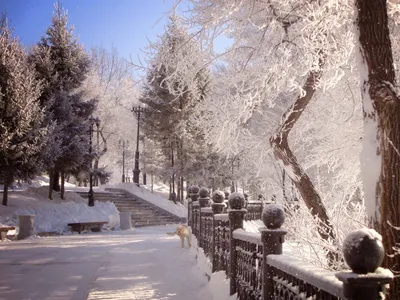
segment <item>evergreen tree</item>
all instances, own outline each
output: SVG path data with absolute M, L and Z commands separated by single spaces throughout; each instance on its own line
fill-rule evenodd
M 42 122 L 44 118 L 43 110 L 40 108 L 38 100 L 40 93 L 40 84 L 35 78 L 35 73 L 32 67 L 28 63 L 25 51 L 17 39 L 12 36 L 12 31 L 8 26 L 8 21 L 5 14 L 0 18 L 0 169 L 4 182 L 3 205 L 7 205 L 8 188 L 14 179 L 26 179 L 34 175 L 40 166 L 38 155 L 46 141 L 47 128 L 42 128 Z
M 67 28 L 68 18 L 59 1 L 55 6 L 55 12 L 52 18 L 52 23 L 39 43 L 32 49 L 30 57 L 34 63 L 40 79 L 45 83 L 40 99 L 40 103 L 47 111 L 47 123 L 56 122 L 56 133 L 44 154 L 44 158 L 50 177 L 50 183 L 49 198 L 52 199 L 52 188 L 59 191 L 59 174 L 63 175 L 80 166 L 87 155 L 88 143 L 88 120 L 96 106 L 97 100 L 84 101 L 82 94 L 76 92 L 84 80 L 89 70 L 89 57 L 72 33 L 74 28 Z M 60 185 L 63 193 L 63 179 Z
M 150 62 L 151 67 L 147 73 L 146 81 L 140 101 L 145 104 L 144 121 L 143 129 L 148 137 L 154 139 L 160 143 L 166 159 L 171 160 L 172 178 L 175 179 L 175 172 L 179 177 L 175 182 L 179 182 L 178 189 L 182 193 L 177 195 L 182 197 L 184 172 L 187 166 L 187 146 L 193 147 L 193 141 L 201 143 L 199 139 L 202 135 L 192 121 L 192 117 L 196 112 L 197 105 L 203 100 L 206 94 L 209 80 L 209 71 L 204 66 L 203 56 L 199 45 L 190 37 L 185 28 L 180 25 L 177 17 L 174 13 L 170 18 L 166 31 L 158 43 L 152 44 L 155 55 Z

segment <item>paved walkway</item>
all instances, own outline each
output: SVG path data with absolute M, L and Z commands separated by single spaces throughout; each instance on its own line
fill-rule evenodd
M 166 236 L 166 232 L 173 231 L 174 227 L 164 227 L 158 227 L 137 229 L 133 231 L 107 232 L 92 234 L 86 234 L 35 239 L 20 241 L 0 243 L 0 300 L 85 300 L 110 299 L 117 300 L 128 299 L 133 300 L 138 299 L 142 300 L 153 299 L 183 300 L 212 299 L 211 294 L 206 287 L 207 280 L 195 267 L 195 258 L 188 248 L 180 249 L 178 238 Z

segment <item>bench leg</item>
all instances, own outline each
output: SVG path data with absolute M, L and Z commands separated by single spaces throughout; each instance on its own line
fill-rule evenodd
M 7 231 L 1 231 L 0 234 L 0 240 L 4 241 L 5 240 L 7 235 Z
M 95 232 L 100 232 L 102 228 L 102 225 L 96 225 L 92 227 L 92 231 Z
M 79 233 L 80 234 L 82 230 L 81 226 L 79 225 L 75 225 L 73 226 L 72 227 L 72 231 L 75 231 Z

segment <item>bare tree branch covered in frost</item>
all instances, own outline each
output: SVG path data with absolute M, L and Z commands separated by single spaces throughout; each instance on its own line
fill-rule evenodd
M 210 96 L 201 108 L 207 116 L 204 126 L 208 137 L 225 154 L 234 155 L 245 149 L 258 159 L 245 161 L 253 165 L 257 175 L 267 175 L 271 182 L 283 182 L 276 175 L 280 167 L 274 167 L 270 158 L 273 150 L 285 167 L 286 173 L 297 186 L 305 202 L 311 208 L 311 212 L 329 226 L 328 232 L 329 240 L 333 240 L 329 232 L 338 234 L 334 213 L 335 203 L 344 201 L 361 189 L 359 156 L 361 148 L 362 118 L 357 68 L 353 30 L 354 0 L 319 1 L 306 0 L 300 1 L 289 0 L 249 1 L 236 2 L 219 0 L 215 1 L 191 1 L 191 9 L 187 16 L 187 22 L 192 25 L 195 38 L 199 38 L 205 45 L 212 45 L 220 35 L 228 36 L 230 43 L 223 54 L 209 51 L 209 61 L 217 63 Z M 398 4 L 393 1 L 389 6 L 391 17 L 398 13 Z M 296 106 L 296 101 L 308 98 L 309 102 L 301 107 Z M 267 143 L 271 136 L 274 149 Z M 303 185 L 305 176 L 309 177 L 307 185 Z M 313 79 L 312 84 L 307 85 L 307 79 Z M 399 24 L 392 22 L 393 29 Z M 341 239 L 338 235 L 334 244 Z
M 250 134 L 249 121 L 257 112 L 268 112 L 273 116 L 274 122 L 264 129 L 269 132 L 265 138 L 270 139 L 275 157 L 282 162 L 287 174 L 295 184 L 305 202 L 314 216 L 320 219 L 323 225 L 318 231 L 323 239 L 329 239 L 335 244 L 336 240 L 331 222 L 319 194 L 310 178 L 298 162 L 296 156 L 289 146 L 288 135 L 312 98 L 314 91 L 331 89 L 342 79 L 345 73 L 343 69 L 351 58 L 353 46 L 349 29 L 351 22 L 351 8 L 349 3 L 334 4 L 311 1 L 274 1 L 260 2 L 256 1 L 236 3 L 228 1 L 203 1 L 194 3 L 192 20 L 202 26 L 205 36 L 212 28 L 214 32 L 223 29 L 233 41 L 233 45 L 223 61 L 227 66 L 224 73 L 232 74 L 232 80 L 223 83 L 229 87 L 229 94 L 233 103 L 238 103 L 237 118 L 227 117 L 229 134 L 235 127 L 236 137 L 240 137 L 247 130 Z M 331 24 L 336 24 L 338 30 L 331 31 Z M 281 121 L 282 110 L 286 111 Z M 228 103 L 222 97 L 221 103 Z M 331 252 L 331 260 L 336 256 Z M 273 130 L 277 133 L 270 137 Z M 297 99 L 291 106 L 292 99 Z M 223 73 L 222 79 L 227 80 Z
M 103 154 L 97 162 L 99 168 L 104 169 L 111 173 L 112 181 L 120 181 L 122 170 L 122 144 L 124 140 L 126 169 L 133 170 L 133 158 L 132 154 L 136 147 L 136 135 L 137 125 L 135 116 L 131 110 L 133 105 L 138 105 L 138 100 L 140 92 L 135 81 L 129 64 L 121 58 L 115 49 L 108 51 L 103 48 L 93 48 L 91 52 L 91 67 L 88 75 L 81 88 L 87 99 L 96 97 L 99 101 L 96 111 L 94 113 L 101 121 L 100 128 L 103 142 L 101 147 Z M 108 162 L 107 166 L 104 162 Z

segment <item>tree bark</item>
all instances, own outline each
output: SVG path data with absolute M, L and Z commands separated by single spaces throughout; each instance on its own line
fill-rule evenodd
M 52 200 L 53 184 L 53 170 L 50 170 L 49 173 L 49 186 L 48 199 L 51 200 Z
M 61 181 L 60 194 L 60 198 L 63 200 L 65 200 L 65 173 L 63 172 L 60 173 L 61 177 Z
M 10 185 L 12 184 L 13 180 L 13 176 L 12 171 L 8 170 L 5 172 L 4 183 L 3 194 L 2 205 L 7 206 L 8 204 L 8 190 Z
M 366 203 L 370 225 L 382 235 L 386 254 L 382 266 L 389 268 L 396 273 L 400 272 L 400 255 L 394 255 L 394 248 L 399 241 L 399 232 L 393 226 L 400 227 L 400 132 L 400 99 L 394 90 L 395 82 L 395 72 L 388 24 L 387 5 L 386 0 L 355 0 L 357 17 L 356 23 L 359 35 L 360 70 L 366 66 L 367 72 L 361 72 L 361 81 L 364 117 L 364 128 L 362 166 L 365 204 Z M 389 299 L 400 299 L 400 278 L 396 276 L 390 289 Z M 378 160 L 380 164 L 380 170 L 374 170 L 377 175 L 371 189 L 370 174 L 372 169 L 368 169 L 368 163 Z M 373 128 L 376 132 L 371 132 Z
M 51 187 L 52 187 L 53 190 L 58 192 L 59 190 L 60 192 L 60 185 L 59 181 L 60 177 L 60 173 L 57 171 L 55 171 L 51 174 L 53 174 L 52 183 Z
M 94 181 L 93 185 L 95 186 L 99 186 L 98 170 L 99 163 L 99 159 L 96 158 L 94 162 Z
M 336 244 L 337 240 L 334 233 L 332 224 L 327 213 L 324 205 L 310 178 L 301 167 L 291 149 L 288 142 L 288 136 L 295 123 L 296 123 L 308 105 L 315 91 L 315 86 L 321 76 L 321 72 L 317 71 L 310 71 L 303 88 L 305 92 L 305 96 L 299 96 L 295 102 L 289 108 L 285 113 L 276 134 L 270 138 L 270 143 L 276 159 L 282 162 L 285 170 L 287 174 L 291 179 L 300 193 L 305 203 L 312 215 L 320 220 L 320 225 L 318 228 L 319 235 L 325 240 L 331 239 Z M 337 254 L 329 250 L 328 253 L 328 259 L 331 264 L 337 258 Z M 322 66 L 323 62 L 322 53 L 319 59 L 319 65 Z
M 184 178 L 185 177 L 181 176 L 181 183 L 180 181 L 181 185 L 181 202 L 183 205 L 184 201 Z
M 181 202 L 181 189 L 180 180 L 180 176 L 178 176 L 177 179 L 177 202 Z

